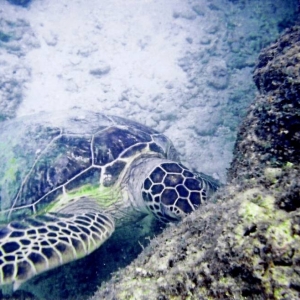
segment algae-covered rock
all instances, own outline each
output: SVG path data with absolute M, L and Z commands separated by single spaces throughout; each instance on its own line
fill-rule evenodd
M 268 48 L 262 51 L 259 57 L 259 61 L 254 74 L 254 80 L 260 92 L 260 96 L 258 96 L 240 130 L 237 143 L 234 154 L 234 160 L 229 174 L 232 178 L 238 173 L 246 172 L 253 176 L 257 176 L 255 169 L 257 166 L 260 170 L 263 165 L 283 166 L 289 163 L 299 163 L 300 157 L 300 114 L 300 44 L 299 27 L 294 27 L 286 32 L 279 40 Z M 248 149 L 251 145 L 251 151 Z
M 129 266 L 118 273 L 98 291 L 92 299 L 300 299 L 300 176 L 299 172 L 300 152 L 300 75 L 299 71 L 300 61 L 300 27 L 293 27 L 284 33 L 278 41 L 262 51 L 254 75 L 254 80 L 260 93 L 251 107 L 239 131 L 234 153 L 234 158 L 228 173 L 228 184 L 215 197 L 216 202 L 208 204 L 189 216 L 180 225 L 171 225 L 158 237 L 152 240 L 149 247 Z

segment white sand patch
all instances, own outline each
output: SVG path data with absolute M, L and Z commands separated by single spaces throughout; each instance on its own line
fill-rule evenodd
M 119 100 L 129 91 L 134 91 L 130 97 L 129 101 L 139 102 L 140 106 L 146 106 L 151 99 L 160 94 L 166 93 L 165 85 L 169 82 L 177 82 L 181 84 L 185 79 L 185 74 L 176 62 L 180 54 L 182 45 L 179 41 L 178 33 L 174 33 L 172 15 L 174 6 L 179 5 L 181 1 L 167 1 L 163 3 L 158 1 L 100 1 L 90 0 L 86 1 L 60 1 L 54 5 L 52 1 L 35 1 L 27 13 L 33 27 L 41 43 L 41 48 L 30 52 L 26 57 L 32 67 L 33 80 L 29 86 L 26 98 L 19 110 L 19 116 L 42 110 L 50 110 L 65 109 L 76 106 L 103 111 L 109 109 L 109 113 L 121 113 L 120 109 L 114 112 L 114 108 L 120 107 L 126 115 L 131 114 L 131 109 L 124 106 Z M 105 74 L 97 73 L 104 64 L 109 69 Z

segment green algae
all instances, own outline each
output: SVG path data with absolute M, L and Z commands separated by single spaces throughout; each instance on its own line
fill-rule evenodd
M 274 184 L 278 182 L 278 178 L 282 173 L 282 169 L 280 168 L 273 168 L 267 167 L 266 169 L 265 167 L 264 174 L 265 178 L 270 184 Z
M 4 176 L 4 178 L 8 178 L 11 181 L 15 182 L 17 177 L 16 175 L 18 171 L 18 166 L 17 161 L 13 156 L 8 162 L 8 166 L 9 166 Z
M 54 212 L 66 206 L 73 200 L 79 199 L 83 197 L 94 199 L 98 203 L 101 208 L 106 209 L 114 205 L 121 197 L 121 193 L 120 189 L 114 186 L 108 187 L 97 185 L 86 184 L 81 186 L 77 189 L 72 190 L 61 195 L 48 206 L 45 210 L 47 212 Z
M 273 242 L 275 242 L 277 247 L 283 247 L 293 242 L 294 241 L 294 237 L 292 235 L 291 230 L 292 226 L 291 221 L 290 219 L 287 219 L 280 222 L 280 221 L 269 226 L 268 230 L 267 231 L 267 236 L 271 238 Z
M 109 207 L 111 206 L 119 200 L 120 194 L 120 189 L 115 187 L 116 186 L 106 187 L 102 185 L 95 185 L 87 184 L 82 186 L 78 189 L 68 192 L 67 194 L 70 199 L 78 198 L 82 197 L 86 197 L 94 199 L 99 203 L 101 207 Z

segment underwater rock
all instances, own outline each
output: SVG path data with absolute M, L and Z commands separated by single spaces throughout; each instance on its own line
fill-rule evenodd
M 229 81 L 229 74 L 227 68 L 225 60 L 215 59 L 209 63 L 207 69 L 208 77 L 207 82 L 208 84 L 216 89 L 223 89 L 227 88 Z
M 299 27 L 293 27 L 286 32 L 277 42 L 262 51 L 254 74 L 254 80 L 256 85 L 260 92 L 260 96 L 258 96 L 240 130 L 238 137 L 238 141 L 235 149 L 233 165 L 229 173 L 230 177 L 234 177 L 243 172 L 247 172 L 256 176 L 255 169 L 257 168 L 261 169 L 263 165 L 271 165 L 282 167 L 288 164 L 293 163 L 298 164 L 300 159 L 300 119 L 299 115 L 300 105 L 300 71 L 300 31 Z M 252 151 L 250 153 L 248 149 L 250 142 Z M 248 163 L 251 156 L 251 164 Z
M 23 86 L 29 79 L 31 75 L 30 69 L 29 69 L 24 66 L 10 65 L 5 61 L 0 61 L 0 67 L 1 65 L 0 74 L 0 122 L 4 120 L 9 119 L 15 117 L 16 111 L 23 99 Z
M 96 65 L 96 68 L 90 70 L 90 74 L 97 78 L 99 78 L 109 73 L 111 69 L 109 65 L 107 63 L 103 62 L 99 62 L 98 65 L 97 67 Z
M 8 0 L 8 2 L 12 4 L 21 6 L 25 7 L 29 5 L 31 1 L 32 0 Z
M 192 5 L 192 10 L 199 16 L 204 16 L 205 14 L 205 9 L 203 8 L 204 7 L 198 4 L 194 4 L 196 5 Z
M 0 53 L 5 49 L 7 53 L 15 55 L 19 57 L 26 55 L 30 50 L 35 48 L 39 48 L 40 46 L 39 42 L 34 33 L 28 21 L 24 19 L 16 18 L 14 20 L 10 19 L 7 19 L 0 14 Z
M 58 36 L 57 34 L 52 32 L 51 30 L 50 32 L 46 32 L 43 37 L 45 41 L 48 46 L 52 46 L 53 47 L 57 45 L 58 40 Z
M 198 16 L 192 11 L 174 11 L 173 14 L 173 18 L 178 19 L 176 18 L 181 18 L 189 20 L 193 20 Z
M 300 299 L 300 223 L 299 128 L 300 104 L 299 100 L 300 82 L 299 68 L 300 27 L 293 27 L 285 32 L 274 44 L 262 51 L 254 75 L 254 80 L 260 93 L 251 107 L 240 128 L 234 152 L 234 158 L 228 174 L 228 185 L 218 192 L 214 202 L 201 207 L 178 225 L 171 225 L 159 236 L 152 240 L 149 246 L 132 264 L 114 275 L 113 279 L 106 283 L 91 299 L 236 299 Z

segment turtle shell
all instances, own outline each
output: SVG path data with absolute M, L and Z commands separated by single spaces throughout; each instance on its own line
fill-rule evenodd
M 74 110 L 51 113 L 42 113 L 0 123 L 0 219 L 2 223 L 12 219 L 19 219 L 30 215 L 44 212 L 64 194 L 70 194 L 81 189 L 82 196 L 85 188 L 114 187 L 121 184 L 123 177 L 132 161 L 140 155 L 153 155 L 177 161 L 177 154 L 172 144 L 168 138 L 152 129 L 133 121 L 118 117 L 94 112 L 72 109 Z

